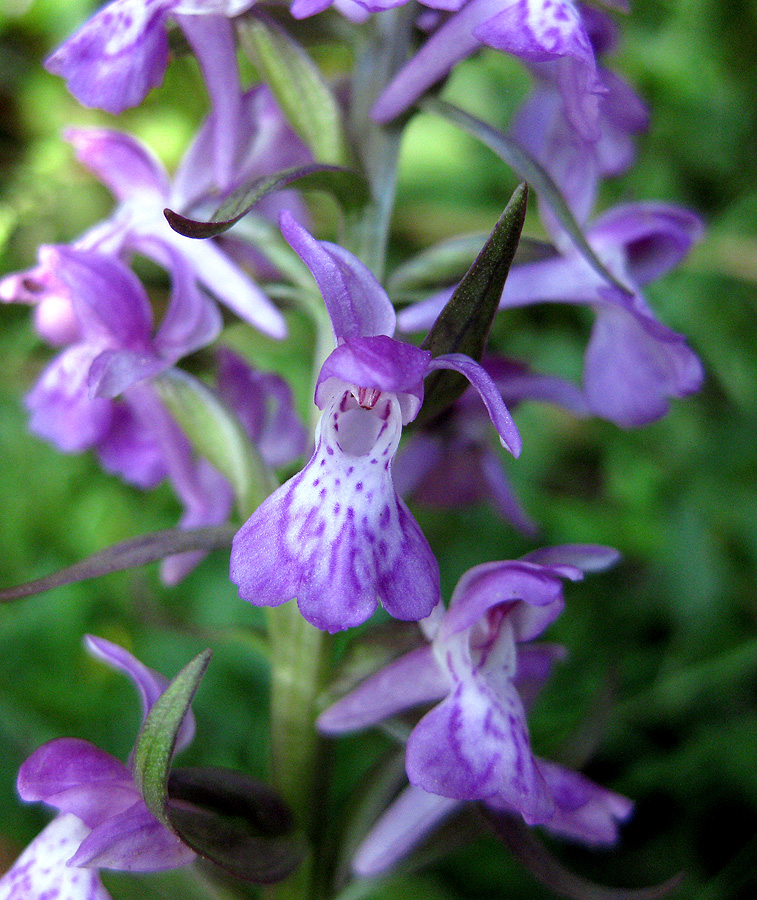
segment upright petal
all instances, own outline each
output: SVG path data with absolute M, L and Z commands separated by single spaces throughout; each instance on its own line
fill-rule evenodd
M 392 303 L 376 278 L 358 259 L 337 245 L 315 240 L 295 219 L 290 213 L 284 211 L 279 219 L 282 234 L 310 269 L 324 297 L 337 341 L 363 336 L 393 335 L 396 319 Z

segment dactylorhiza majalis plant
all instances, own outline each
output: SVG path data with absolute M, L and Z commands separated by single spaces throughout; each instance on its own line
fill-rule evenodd
M 237 879 L 263 884 L 270 897 L 380 896 L 395 871 L 406 871 L 443 821 L 468 808 L 484 812 L 476 821 L 514 843 L 532 840 L 531 826 L 591 846 L 614 844 L 632 801 L 533 751 L 526 715 L 564 650 L 537 641 L 564 608 L 563 583 L 609 568 L 619 555 L 605 546 L 574 544 L 534 549 L 520 559 L 474 564 L 445 605 L 437 554 L 407 504 L 419 501 L 448 509 L 478 501 L 533 539 L 537 529 L 502 469 L 497 443 L 517 459 L 523 443 L 510 411 L 523 401 L 556 404 L 579 419 L 597 415 L 628 429 L 655 421 L 702 383 L 702 367 L 683 337 L 658 320 L 642 289 L 683 259 L 702 229 L 689 211 L 649 200 L 596 211 L 600 185 L 633 164 L 635 135 L 647 127 L 648 111 L 629 85 L 600 61 L 618 39 L 610 13 L 568 0 L 294 1 L 290 7 L 242 0 L 112 0 L 51 55 L 46 64 L 83 104 L 116 114 L 139 103 L 161 80 L 174 47 L 196 55 L 211 107 L 172 178 L 146 145 L 117 129 L 72 127 L 64 134 L 78 158 L 115 196 L 114 212 L 71 243 L 40 246 L 36 266 L 0 280 L 0 300 L 32 305 L 37 332 L 56 352 L 26 397 L 32 431 L 68 454 L 93 450 L 104 470 L 145 491 L 167 479 L 185 509 L 177 528 L 127 541 L 46 579 L 2 592 L 5 600 L 121 568 L 161 560 L 162 581 L 175 586 L 211 551 L 231 547 L 230 578 L 242 599 L 266 609 L 270 688 L 270 786 L 218 768 L 171 769 L 192 731 L 189 707 L 210 656 L 200 653 L 170 683 L 103 638 L 87 637 L 88 651 L 132 678 L 143 696 L 145 720 L 128 764 L 79 739 L 60 738 L 35 750 L 18 773 L 19 794 L 60 812 L 0 881 L 0 900 L 81 900 L 107 897 L 98 870 L 149 871 L 178 867 L 222 875 L 230 897 Z M 520 185 L 487 240 L 460 235 L 389 266 L 398 154 L 405 127 L 420 107 L 480 139 L 535 190 L 547 241 L 521 238 L 529 191 Z M 401 734 L 408 786 L 365 798 L 362 832 L 342 829 L 344 849 L 320 829 L 316 810 L 331 788 L 317 766 L 323 741 L 387 721 Z M 580 384 L 503 354 L 487 340 L 496 317 L 539 302 L 587 306 L 594 317 Z M 439 98 L 450 72 L 485 47 L 517 57 L 533 77 L 533 89 L 505 131 Z M 229 344 L 229 329 L 247 328 L 287 342 L 290 311 L 309 317 L 314 338 L 294 351 L 311 363 L 313 404 L 307 422 L 296 412 L 296 387 Z M 400 623 L 381 625 L 385 652 L 362 683 L 335 697 L 333 634 L 363 626 L 346 640 L 370 643 L 378 606 Z M 533 873 L 569 896 L 602 896 L 602 889 L 563 873 L 544 848 Z M 349 47 L 343 72 L 326 77 L 310 54 L 310 34 L 317 41 Z M 134 270 L 135 257 L 147 257 L 165 273 L 166 301 L 155 305 Z M 308 204 L 310 190 L 331 193 L 340 212 L 332 222 Z M 259 83 L 242 86 L 238 48 L 251 59 Z M 406 629 L 420 623 L 409 652 Z

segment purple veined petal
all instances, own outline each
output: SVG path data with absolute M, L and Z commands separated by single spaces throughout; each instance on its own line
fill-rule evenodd
M 352 862 L 352 869 L 358 876 L 372 877 L 390 869 L 413 850 L 419 842 L 460 808 L 461 801 L 435 795 L 410 784 L 398 797 L 380 818 L 359 846 Z
M 152 325 L 152 313 L 148 297 L 141 283 L 131 270 L 117 259 L 97 252 L 61 246 L 49 250 L 49 264 L 56 266 L 59 278 L 69 291 L 84 341 L 106 341 L 110 346 L 144 352 L 149 349 Z
M 407 746 L 406 767 L 410 783 L 432 793 L 458 800 L 507 800 L 531 825 L 546 821 L 552 816 L 554 807 L 531 751 L 523 708 L 515 688 L 511 685 L 494 696 L 486 687 L 484 679 L 469 679 L 458 683 L 454 692 L 422 718 L 409 737 Z
M 467 571 L 460 579 L 454 591 L 444 626 L 445 635 L 452 636 L 472 627 L 490 608 L 501 605 L 521 603 L 538 607 L 550 607 L 562 594 L 562 584 L 557 574 L 545 567 L 518 560 L 480 564 Z M 577 569 L 577 577 L 582 574 Z
M 140 195 L 148 195 L 149 201 L 161 206 L 165 204 L 170 189 L 168 177 L 162 165 L 146 146 L 130 135 L 109 129 L 97 128 L 68 128 L 65 133 L 66 139 L 72 144 L 78 160 L 101 180 L 111 191 L 118 200 L 124 202 Z M 138 5 L 143 6 L 146 0 L 141 0 Z
M 168 43 L 164 21 L 171 0 L 114 0 L 96 14 L 46 60 L 45 65 L 48 71 L 64 78 L 71 93 L 85 106 L 103 109 L 114 114 L 139 104 L 150 90 L 161 82 L 168 62 Z
M 361 391 L 366 391 L 366 397 L 360 400 L 361 405 L 371 406 L 371 392 L 384 392 L 396 394 L 400 402 L 403 425 L 415 418 L 421 405 L 423 396 L 423 379 L 428 370 L 431 359 L 431 353 L 384 335 L 349 338 L 332 352 L 322 366 L 316 386 L 315 402 L 321 409 L 331 396 L 334 384 L 332 379 L 354 385 Z
M 391 336 L 394 332 L 396 320 L 394 309 L 384 289 L 367 267 L 351 254 L 337 245 L 315 240 L 296 220 L 287 210 L 280 215 L 280 227 L 284 237 L 309 268 L 321 291 L 329 313 L 337 342 L 364 336 L 386 335 Z
M 540 548 L 522 556 L 521 560 L 552 568 L 566 566 L 579 569 L 585 573 L 601 572 L 615 565 L 620 559 L 620 553 L 612 547 L 602 545 L 584 544 L 568 544 Z
M 482 366 L 463 354 L 442 354 L 430 361 L 428 371 L 439 369 L 450 369 L 464 375 L 478 392 L 496 429 L 503 447 L 507 448 L 516 459 L 521 452 L 522 442 L 518 431 L 494 382 Z
M 555 800 L 555 814 L 546 825 L 547 829 L 557 835 L 591 846 L 610 846 L 618 841 L 618 824 L 627 820 L 633 812 L 633 803 L 629 799 L 601 787 L 582 775 L 547 761 L 538 760 L 537 764 Z
M 129 769 L 121 762 L 88 742 L 78 739 L 62 738 L 48 742 L 37 749 L 20 767 L 17 782 L 18 794 L 26 801 L 41 801 L 63 812 L 75 815 L 91 829 L 111 816 L 131 807 L 139 797 Z
M 392 662 L 367 679 L 341 699 L 326 709 L 318 718 L 317 727 L 323 734 L 339 734 L 366 728 L 404 709 L 444 698 L 450 690 L 450 680 L 437 664 L 431 646 L 424 646 L 407 654 Z
M 482 40 L 473 33 L 477 26 L 497 13 L 502 5 L 502 0 L 470 0 L 427 39 L 421 48 L 398 72 L 379 96 L 371 111 L 371 116 L 378 124 L 384 124 L 406 110 L 422 96 L 425 91 L 447 75 L 454 65 L 472 54 L 481 46 Z
M 101 348 L 84 345 L 75 345 L 62 353 L 46 367 L 36 384 L 25 399 L 25 405 L 31 414 L 29 424 L 30 431 L 48 440 L 65 452 L 81 452 L 99 441 L 107 434 L 112 414 L 112 403 L 104 398 L 90 398 L 87 379 L 90 367 L 94 358 L 99 354 Z
M 228 187 L 234 174 L 234 165 L 237 154 L 238 123 L 241 117 L 241 94 L 233 26 L 225 15 L 179 15 L 174 11 L 180 26 L 198 59 L 213 106 L 211 121 L 214 148 L 213 161 L 217 186 L 222 190 Z
M 619 247 L 623 249 L 627 273 L 635 283 L 642 286 L 660 277 L 678 264 L 688 253 L 695 242 L 701 238 L 703 227 L 701 220 L 688 210 L 668 204 L 648 202 L 621 205 L 609 210 L 594 222 L 589 232 L 589 240 L 600 249 L 604 246 Z
M 276 606 L 295 597 L 305 618 L 322 630 L 336 631 L 362 623 L 373 613 L 379 600 L 393 617 L 415 621 L 428 615 L 439 600 L 438 566 L 421 530 L 393 488 L 390 466 L 401 434 L 401 415 L 397 399 L 383 395 L 372 409 L 361 408 L 349 390 L 336 394 L 319 421 L 314 455 L 304 469 L 270 496 L 235 535 L 231 556 L 231 580 L 239 586 L 240 597 L 256 605 Z
M 287 332 L 286 323 L 283 316 L 266 295 L 216 244 L 209 240 L 201 241 L 185 237 L 170 230 L 166 223 L 167 234 L 160 238 L 171 245 L 190 262 L 198 278 L 207 290 L 241 318 L 274 339 L 283 339 Z
M 112 869 L 119 871 L 140 872 L 162 871 L 186 865 L 195 860 L 195 854 L 172 832 L 154 818 L 140 798 L 132 807 L 112 817 L 92 830 L 69 861 L 69 866 Z
M 622 308 L 608 305 L 597 309 L 597 315 L 585 356 L 584 381 L 586 398 L 593 412 L 625 428 L 640 427 L 667 414 L 670 397 L 680 398 L 687 396 L 700 388 L 704 378 L 701 362 L 688 346 L 684 338 L 648 316 L 631 314 Z
M 112 900 L 96 871 L 68 867 L 66 863 L 89 833 L 89 829 L 74 815 L 59 815 L 30 843 L 11 867 L 0 879 L 0 900 L 104 900 Z

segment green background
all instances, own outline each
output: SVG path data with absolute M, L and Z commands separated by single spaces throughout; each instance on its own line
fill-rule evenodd
M 617 849 L 595 853 L 558 844 L 549 845 L 576 872 L 618 886 L 642 886 L 685 871 L 679 896 L 696 900 L 752 900 L 757 894 L 757 609 L 755 585 L 757 554 L 757 329 L 757 107 L 756 6 L 742 0 L 639 1 L 622 25 L 621 45 L 610 59 L 650 104 L 653 119 L 632 172 L 604 187 L 599 208 L 624 200 L 667 200 L 697 211 L 707 223 L 707 236 L 678 271 L 648 288 L 647 299 L 665 323 L 687 335 L 707 368 L 703 391 L 674 405 L 664 421 L 633 432 L 600 421 L 579 422 L 543 406 L 525 405 L 515 413 L 526 447 L 520 462 L 505 461 L 525 506 L 542 525 L 542 543 L 597 541 L 620 548 L 624 560 L 616 570 L 567 589 L 567 609 L 548 635 L 571 651 L 533 713 L 533 741 L 540 754 L 584 763 L 588 775 L 636 800 L 636 812 Z M 83 654 L 80 637 L 88 630 L 122 643 L 151 665 L 171 675 L 198 650 L 211 645 L 216 654 L 196 701 L 198 736 L 185 761 L 235 766 L 258 776 L 266 772 L 266 665 L 243 629 L 260 621 L 256 612 L 238 599 L 219 553 L 176 588 L 163 589 L 153 568 L 104 577 L 0 608 L 0 855 L 7 863 L 47 820 L 44 810 L 20 804 L 13 789 L 17 767 L 36 745 L 55 736 L 80 736 L 126 759 L 139 723 L 129 684 Z M 22 398 L 51 353 L 33 334 L 26 308 L 0 308 L 0 584 L 11 585 L 74 562 L 115 541 L 175 524 L 180 508 L 165 486 L 146 496 L 101 472 L 90 456 L 64 456 L 27 433 Z M 75 164 L 60 131 L 67 125 L 116 125 L 112 116 L 82 108 L 39 63 L 91 10 L 89 2 L 15 1 L 0 11 L 0 274 L 32 266 L 39 243 L 69 241 L 109 212 L 110 195 Z M 517 180 L 491 153 L 448 127 L 421 116 L 410 128 L 403 151 L 394 248 L 397 258 L 449 234 L 490 229 Z M 493 839 L 485 838 L 375 895 L 403 897 L 411 889 L 428 898 L 549 898 Z M 169 167 L 175 165 L 204 111 L 205 96 L 192 60 L 180 58 L 144 105 L 119 117 L 116 124 L 148 141 Z M 418 510 L 419 520 L 440 559 L 447 597 L 461 573 L 474 563 L 518 555 L 532 547 L 483 507 L 447 513 Z M 577 374 L 590 316 L 556 307 L 514 312 L 496 326 L 498 345 L 546 370 Z M 458 67 L 446 95 L 503 127 L 527 89 L 529 81 L 513 61 L 489 53 Z M 346 740 L 337 757 L 338 798 L 389 741 L 374 735 Z M 257 342 L 264 364 L 283 370 L 303 369 L 294 349 Z M 111 879 L 114 898 L 145 896 L 130 878 Z M 149 879 L 153 896 L 175 896 L 170 877 Z M 526 230 L 539 229 L 533 209 Z

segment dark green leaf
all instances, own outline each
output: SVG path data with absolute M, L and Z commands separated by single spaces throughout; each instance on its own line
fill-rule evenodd
M 192 659 L 175 677 L 153 705 L 142 726 L 134 751 L 133 773 L 134 781 L 151 813 L 167 827 L 172 828 L 168 813 L 167 785 L 173 751 L 179 730 L 212 655 L 210 650 L 205 650 Z
M 324 164 L 311 164 L 304 166 L 291 168 L 257 179 L 238 188 L 225 200 L 209 220 L 194 220 L 168 209 L 163 212 L 170 226 L 179 233 L 192 238 L 206 238 L 215 236 L 229 229 L 248 213 L 265 196 L 293 185 L 303 190 L 317 190 L 331 193 L 346 210 L 364 205 L 369 199 L 368 185 L 365 179 L 355 170 Z
M 431 328 L 422 345 L 435 357 L 448 353 L 463 353 L 477 361 L 481 360 L 506 279 L 517 248 L 526 213 L 528 192 L 526 184 L 522 184 L 516 190 L 485 245 Z M 417 421 L 421 424 L 434 418 L 462 394 L 469 382 L 459 373 L 438 370 L 426 379 L 424 401 Z
M 177 769 L 171 772 L 168 782 L 168 818 L 175 833 L 200 856 L 236 877 L 262 884 L 274 883 L 286 877 L 298 867 L 304 858 L 306 847 L 302 834 L 296 830 L 292 813 L 281 798 L 271 787 L 232 770 L 209 767 Z
M 607 270 L 588 243 L 580 227 L 554 181 L 540 163 L 509 137 L 485 122 L 449 103 L 433 98 L 423 100 L 422 107 L 447 119 L 462 128 L 487 146 L 504 161 L 522 178 L 532 185 L 539 195 L 549 206 L 577 248 L 599 275 L 621 291 L 630 295 L 632 291 Z
M 482 811 L 497 835 L 520 862 L 543 884 L 561 896 L 577 900 L 657 900 L 667 896 L 678 887 L 682 879 L 681 873 L 660 884 L 640 889 L 612 888 L 589 881 L 567 870 L 539 839 L 519 816 L 495 812 L 487 807 L 481 806 Z
M 148 564 L 178 553 L 201 550 L 208 551 L 230 548 L 236 529 L 226 526 L 215 526 L 188 530 L 170 529 L 145 535 L 119 543 L 97 553 L 82 561 L 44 577 L 15 587 L 0 591 L 0 602 L 6 602 L 34 595 L 57 587 Z

